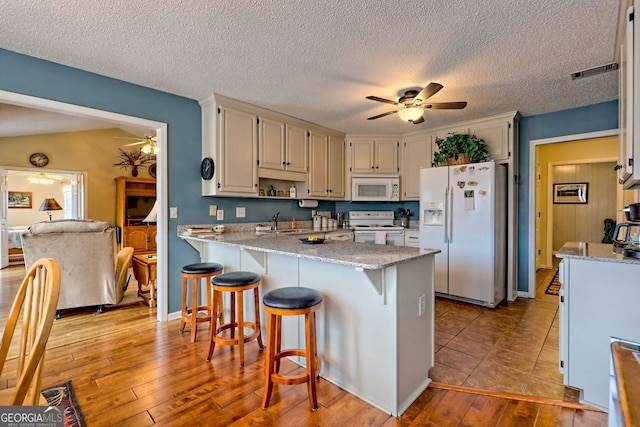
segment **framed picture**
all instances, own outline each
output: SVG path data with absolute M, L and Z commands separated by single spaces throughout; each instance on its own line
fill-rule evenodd
M 32 192 L 24 192 L 8 191 L 8 208 L 32 208 Z
M 587 204 L 588 200 L 588 183 L 558 183 L 553 185 L 553 204 Z

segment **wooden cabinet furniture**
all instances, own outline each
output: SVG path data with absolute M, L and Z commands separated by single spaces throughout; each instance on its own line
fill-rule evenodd
M 356 175 L 366 174 L 395 175 L 399 174 L 398 161 L 398 156 L 399 142 L 397 138 L 358 138 L 351 138 L 349 142 L 349 147 L 351 151 L 351 163 L 350 170 L 351 174 Z
M 308 195 L 310 197 L 340 199 L 344 198 L 345 194 L 344 163 L 345 156 L 344 149 L 344 140 L 341 136 L 321 133 L 316 131 L 311 131 L 309 134 L 310 158 L 310 165 Z
M 116 181 L 116 226 L 120 227 L 122 234 L 121 247 L 133 247 L 135 254 L 156 253 L 156 235 L 157 229 L 155 223 L 146 223 L 142 221 L 151 210 L 156 199 L 156 181 L 148 178 L 118 177 Z
M 420 193 L 420 183 L 419 174 L 420 168 L 431 166 L 433 156 L 432 145 L 433 135 L 430 133 L 420 133 L 405 137 L 401 147 L 401 200 L 418 200 Z

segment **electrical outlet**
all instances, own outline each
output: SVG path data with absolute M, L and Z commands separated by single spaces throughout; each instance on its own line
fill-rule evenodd
M 424 313 L 426 309 L 426 297 L 425 295 L 421 295 L 418 299 L 419 307 L 419 316 L 423 316 Z
M 209 215 L 212 216 L 216 216 L 217 214 L 217 205 L 210 205 L 209 208 Z
M 236 217 L 238 218 L 242 218 L 246 217 L 246 211 L 245 207 L 236 207 Z
M 170 207 L 170 218 L 178 218 L 178 208 L 176 207 Z
M 224 220 L 224 211 L 222 210 L 217 210 L 217 220 Z

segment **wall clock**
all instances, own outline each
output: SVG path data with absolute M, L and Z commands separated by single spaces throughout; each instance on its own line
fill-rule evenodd
M 207 180 L 211 180 L 214 174 L 215 168 L 214 163 L 212 158 L 207 157 L 202 160 L 201 165 L 201 175 L 202 179 Z
M 41 167 L 45 166 L 49 163 L 49 159 L 45 154 L 41 153 L 32 153 L 29 159 L 31 164 L 37 167 Z

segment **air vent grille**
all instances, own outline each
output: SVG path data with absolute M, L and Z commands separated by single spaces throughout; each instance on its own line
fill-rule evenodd
M 571 76 L 572 80 L 574 80 L 591 76 L 611 71 L 614 71 L 618 69 L 618 63 L 610 63 L 604 65 L 584 70 L 572 73 L 571 72 Z

